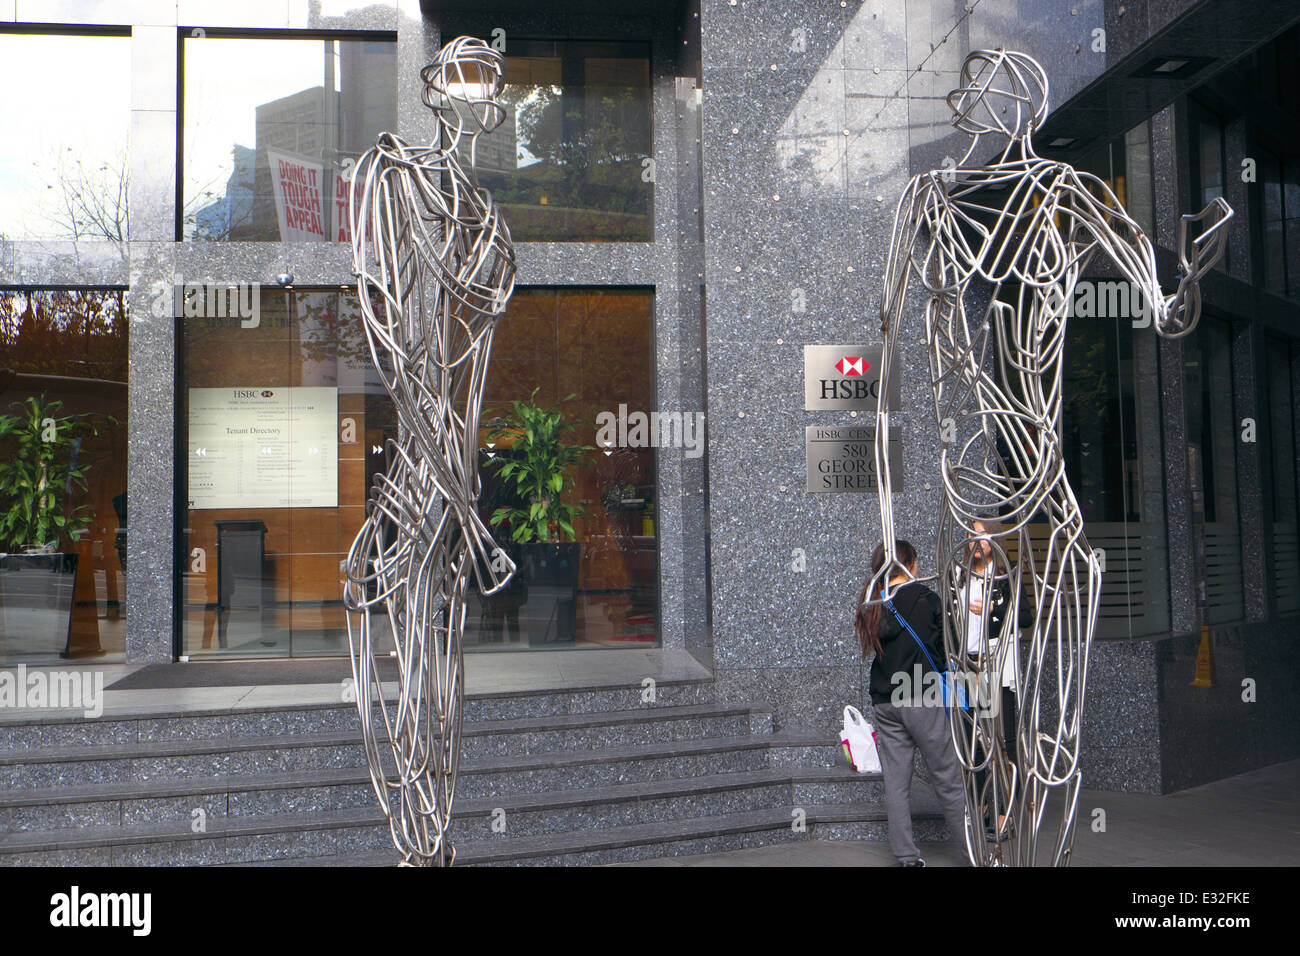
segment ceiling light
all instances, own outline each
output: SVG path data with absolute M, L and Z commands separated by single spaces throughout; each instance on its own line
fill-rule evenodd
M 1201 56 L 1180 56 L 1162 55 L 1149 60 L 1131 75 L 1137 77 L 1168 79 L 1174 78 L 1183 79 L 1197 73 L 1203 68 L 1214 61 L 1214 58 Z

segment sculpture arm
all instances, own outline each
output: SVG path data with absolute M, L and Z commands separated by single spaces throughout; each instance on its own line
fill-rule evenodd
M 1076 213 L 1079 225 L 1092 235 L 1094 248 L 1099 247 L 1112 259 L 1123 274 L 1136 285 L 1147 303 L 1156 333 L 1165 338 L 1176 338 L 1188 335 L 1197 325 L 1201 308 L 1199 281 L 1224 254 L 1227 235 L 1225 224 L 1235 214 L 1223 198 L 1216 198 L 1199 213 L 1182 215 L 1178 235 L 1180 270 L 1178 290 L 1169 296 L 1164 294 L 1158 279 L 1154 248 L 1150 240 L 1123 208 L 1108 185 L 1101 179 L 1089 173 L 1075 172 L 1075 186 L 1079 200 Z M 1189 245 L 1187 237 L 1190 223 L 1210 222 Z
M 867 593 L 869 601 L 891 599 L 897 588 L 888 584 L 892 577 L 902 574 L 911 579 L 910 571 L 897 558 L 892 501 L 892 481 L 888 465 L 889 415 L 889 396 L 895 371 L 909 274 L 914 267 L 913 254 L 921 226 L 920 208 L 924 197 L 923 180 L 918 176 L 910 182 L 898 204 L 885 271 L 881 307 L 881 326 L 883 337 L 877 406 L 874 450 L 882 534 L 885 556 L 884 564 L 874 575 Z M 878 587 L 881 593 L 875 597 Z

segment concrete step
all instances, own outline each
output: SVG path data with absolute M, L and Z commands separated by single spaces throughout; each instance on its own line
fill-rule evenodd
M 73 835 L 82 831 L 167 823 L 188 828 L 197 818 L 201 820 L 371 808 L 378 823 L 383 819 L 365 768 L 342 768 L 303 773 L 264 774 L 248 779 L 236 777 L 194 777 L 138 783 L 59 788 L 53 791 L 16 791 L 0 795 L 0 834 L 40 832 L 57 844 L 60 830 Z M 571 817 L 579 817 L 583 826 L 605 826 L 793 802 L 796 806 L 821 802 L 877 802 L 882 796 L 878 775 L 856 775 L 847 770 L 773 769 L 575 790 L 515 794 L 469 799 L 459 788 L 453 816 L 457 842 L 498 835 L 492 831 L 493 811 L 504 810 L 508 830 L 515 835 L 533 835 L 561 829 Z
M 622 862 L 750 848 L 794 840 L 837 840 L 886 839 L 886 824 L 883 809 L 867 804 L 824 804 L 798 808 L 804 811 L 802 832 L 794 829 L 795 807 L 781 807 L 678 820 L 669 823 L 634 825 L 589 832 L 573 832 L 533 839 L 477 843 L 457 848 L 457 865 L 535 865 L 558 866 L 604 865 Z M 303 857 L 243 864 L 263 866 L 392 866 L 397 862 L 396 852 L 369 850 L 345 852 L 332 856 Z M 940 812 L 913 807 L 914 836 L 921 842 L 939 841 L 948 837 Z
M 180 777 L 246 776 L 261 773 L 283 773 L 365 766 L 355 711 L 350 729 L 242 738 L 236 737 L 169 738 L 160 740 L 85 746 L 56 746 L 12 750 L 0 754 L 0 786 L 12 791 L 135 783 Z M 762 734 L 771 729 L 771 712 L 758 708 L 706 704 L 465 723 L 462 730 L 462 762 L 564 751 L 594 752 L 644 743 Z M 0 790 L 0 809 L 7 805 Z
M 321 704 L 236 708 L 151 709 L 147 712 L 116 713 L 111 710 L 98 719 L 87 719 L 79 713 L 55 712 L 19 715 L 0 713 L 0 748 L 7 752 L 52 748 L 101 746 L 165 741 L 277 736 L 287 734 L 344 731 L 359 726 L 356 704 L 341 701 Z M 715 702 L 715 684 L 710 680 L 657 680 L 653 700 L 646 700 L 649 689 L 637 684 L 558 690 L 520 691 L 466 696 L 464 720 L 471 723 L 623 711 L 634 711 L 708 704 Z
M 324 812 L 210 820 L 206 832 L 195 833 L 171 823 L 54 834 L 35 832 L 0 837 L 0 865 L 205 865 L 288 861 L 342 864 L 353 854 L 373 855 L 376 861 L 397 862 L 387 826 L 375 812 L 368 808 Z M 485 839 L 454 839 L 459 865 L 592 865 L 661 856 L 738 849 L 791 839 L 883 839 L 885 834 L 884 810 L 873 803 L 796 806 L 789 804 L 602 827 L 592 826 L 528 836 L 504 832 Z M 941 816 L 931 809 L 913 810 L 918 840 L 936 840 L 944 836 Z
M 239 861 L 340 852 L 338 848 L 391 850 L 389 831 L 366 781 L 334 779 L 334 787 L 351 786 L 363 804 L 341 808 L 270 812 L 234 800 L 229 812 L 209 814 L 195 833 L 193 816 L 184 806 L 151 819 L 141 811 L 110 825 L 93 825 L 84 817 L 78 826 L 23 830 L 0 836 L 0 864 L 116 865 L 125 862 L 160 864 Z M 841 770 L 799 770 L 770 769 L 571 790 L 457 801 L 452 818 L 452 839 L 458 849 L 579 831 L 584 832 L 765 809 L 806 805 L 791 796 L 802 788 L 841 787 L 856 806 L 875 806 L 880 777 Z M 295 781 L 288 778 L 276 782 L 292 793 Z M 295 830 L 304 832 L 303 840 L 287 839 Z M 278 833 L 277 841 L 256 838 Z

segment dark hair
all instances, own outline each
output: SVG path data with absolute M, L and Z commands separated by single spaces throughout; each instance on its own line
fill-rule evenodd
M 881 603 L 865 604 L 868 600 L 868 589 L 872 580 L 885 564 L 885 551 L 883 542 L 875 548 L 872 558 L 871 575 L 863 585 L 858 598 L 858 604 L 855 616 L 855 630 L 864 660 L 872 651 L 880 654 L 881 648 L 878 635 L 882 610 Z M 898 561 L 910 569 L 917 562 L 917 554 L 914 547 L 907 540 L 897 539 L 895 543 L 895 553 Z M 883 581 L 878 583 L 870 595 L 871 599 L 879 598 Z

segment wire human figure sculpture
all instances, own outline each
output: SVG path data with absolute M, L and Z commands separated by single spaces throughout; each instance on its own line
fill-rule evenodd
M 1088 656 L 1096 621 L 1101 584 L 1101 564 L 1085 539 L 1082 512 L 1066 477 L 1059 434 L 1066 313 L 1080 275 L 1097 253 L 1107 257 L 1140 292 L 1159 336 L 1175 339 L 1192 331 L 1200 317 L 1199 279 L 1222 257 L 1231 208 L 1221 198 L 1179 222 L 1179 288 L 1166 297 L 1159 284 L 1153 246 L 1102 179 L 1035 154 L 1031 137 L 1046 117 L 1048 82 L 1042 66 L 1022 52 L 976 50 L 964 58 L 958 87 L 947 96 L 955 127 L 971 135 L 970 147 L 954 168 L 920 174 L 910 181 L 897 207 L 881 305 L 884 342 L 875 450 L 886 561 L 873 583 L 882 585 L 881 602 L 892 598 L 891 576 L 909 574 L 893 553 L 896 536 L 887 451 L 889 386 L 900 345 L 909 277 L 915 276 L 926 296 L 924 323 L 935 418 L 943 444 L 940 463 L 943 491 L 934 576 L 945 610 L 945 647 L 974 706 L 949 708 L 951 730 L 967 783 L 967 849 L 976 865 L 1033 865 L 1039 861 L 1038 836 L 1051 802 L 1060 806 L 1049 862 L 1066 866 L 1072 851 L 1079 787 L 1079 745 Z M 967 656 L 971 582 L 980 582 L 986 599 L 1004 581 L 1010 594 L 1000 634 L 989 634 L 990 601 L 982 601 L 977 656 Z M 1018 706 L 1013 760 L 999 733 L 999 674 L 1013 666 Z M 989 149 L 988 137 L 998 142 L 999 154 L 987 164 L 969 163 L 977 149 Z M 1020 601 L 1027 600 L 1024 650 L 1018 650 Z M 975 543 L 987 543 L 991 558 L 976 569 Z M 1046 526 L 1046 536 L 1031 542 L 1030 522 Z M 1200 235 L 1188 246 L 1187 227 L 1204 222 Z
M 489 193 L 478 185 L 473 169 L 476 138 L 501 124 L 504 57 L 480 40 L 463 37 L 448 43 L 421 73 L 424 101 L 438 120 L 433 145 L 412 145 L 387 132 L 358 161 L 350 191 L 351 235 L 363 323 L 372 359 L 397 412 L 398 438 L 387 442 L 388 473 L 377 476 L 368 499 L 366 517 L 346 560 L 345 600 L 356 697 L 371 780 L 405 865 L 450 866 L 456 856 L 447 834 L 459 760 L 464 688 L 462 637 L 471 575 L 484 596 L 504 588 L 515 568 L 477 514 L 479 419 L 495 324 L 512 293 L 516 266 L 510 235 Z M 397 700 L 385 702 L 376 660 L 389 657 L 381 642 L 390 633 L 397 663 Z

